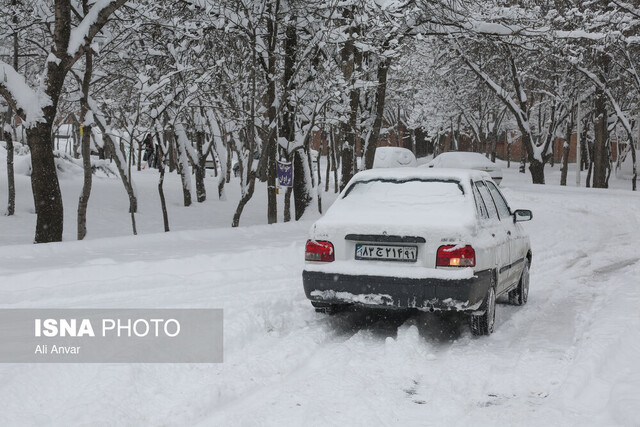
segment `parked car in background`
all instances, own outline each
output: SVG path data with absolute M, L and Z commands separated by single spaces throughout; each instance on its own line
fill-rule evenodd
M 409 167 L 416 167 L 417 163 L 416 158 L 413 152 L 405 148 L 399 147 L 377 147 L 375 153 L 373 168 L 386 168 Z
M 442 153 L 425 165 L 430 168 L 454 168 L 480 170 L 488 173 L 495 182 L 499 185 L 503 177 L 501 167 L 490 161 L 487 157 L 480 153 L 472 152 L 448 152 Z
M 356 174 L 324 216 L 313 225 L 306 246 L 303 279 L 305 294 L 317 311 L 332 312 L 350 305 L 375 307 L 387 309 L 408 308 L 430 311 L 440 310 L 465 312 L 470 315 L 472 332 L 479 335 L 492 333 L 494 327 L 496 298 L 507 293 L 512 304 L 521 305 L 527 303 L 529 288 L 529 273 L 532 257 L 529 239 L 520 222 L 530 220 L 533 214 L 528 210 L 512 211 L 498 188 L 484 171 L 415 168 L 409 169 L 391 169 L 373 169 Z

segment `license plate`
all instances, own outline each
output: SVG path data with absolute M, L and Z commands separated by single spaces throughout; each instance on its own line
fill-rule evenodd
M 391 261 L 416 262 L 417 258 L 417 246 L 406 246 L 363 244 L 356 244 L 356 249 L 355 258 L 358 260 L 378 260 Z

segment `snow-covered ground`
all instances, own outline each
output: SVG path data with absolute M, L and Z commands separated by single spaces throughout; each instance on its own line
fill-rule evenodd
M 629 192 L 630 182 L 612 179 L 612 190 L 599 190 L 558 186 L 559 172 L 548 170 L 546 186 L 532 186 L 529 175 L 517 174 L 517 164 L 505 171 L 502 187 L 512 207 L 533 209 L 534 220 L 523 225 L 531 235 L 533 258 L 529 303 L 523 307 L 498 305 L 496 331 L 489 337 L 472 337 L 464 318 L 431 314 L 399 313 L 385 317 L 379 312 L 345 312 L 331 317 L 315 313 L 305 298 L 301 281 L 304 243 L 313 217 L 303 222 L 266 226 L 264 187 L 258 187 L 238 229 L 228 228 L 237 197 L 233 185 L 228 188 L 226 201 L 217 201 L 210 178 L 210 202 L 188 208 L 180 207 L 179 181 L 172 175 L 166 184 L 173 232 L 161 234 L 161 215 L 157 203 L 154 171 L 144 171 L 134 176 L 142 202 L 139 220 L 142 235 L 131 236 L 125 193 L 118 179 L 96 178 L 89 211 L 89 240 L 74 242 L 76 202 L 82 179 L 69 175 L 61 179 L 66 205 L 65 243 L 30 246 L 36 216 L 29 212 L 28 177 L 18 177 L 18 210 L 15 218 L 0 217 L 0 299 L 0 308 L 148 308 L 224 308 L 225 360 L 223 364 L 0 364 L 0 425 L 339 425 L 570 425 L 640 425 L 640 308 L 640 194 Z M 6 200 L 6 173 L 0 169 L 0 200 Z
M 230 183 L 225 185 L 223 201 L 218 198 L 217 179 L 212 170 L 207 169 L 207 202 L 197 204 L 195 196 L 195 176 L 191 176 L 193 206 L 184 208 L 182 186 L 178 173 L 168 173 L 168 168 L 165 177 L 164 188 L 171 231 L 230 227 L 235 210 L 240 199 L 239 182 L 233 175 Z M 129 200 L 114 163 L 113 169 L 116 174 L 108 176 L 101 172 L 94 175 L 87 216 L 87 239 L 132 235 L 131 219 L 128 210 Z M 16 215 L 9 217 L 4 216 L 7 196 L 6 150 L 0 145 L 0 246 L 31 243 L 35 232 L 36 216 L 34 211 L 30 177 L 26 174 L 30 167 L 30 156 L 16 156 L 14 160 L 16 188 Z M 161 233 L 164 229 L 158 187 L 158 174 L 156 169 L 136 171 L 134 166 L 132 172 L 134 184 L 138 200 L 138 212 L 136 216 L 137 234 Z M 67 241 L 76 240 L 77 232 L 77 209 L 83 181 L 83 167 L 71 163 L 58 161 L 58 173 L 64 204 L 64 228 L 63 239 Z M 241 226 L 267 223 L 266 184 L 257 182 L 254 196 L 246 206 L 240 221 Z M 283 221 L 284 190 L 278 194 L 279 221 Z M 335 198 L 332 185 L 323 202 L 329 206 Z M 311 218 L 318 209 L 312 209 Z

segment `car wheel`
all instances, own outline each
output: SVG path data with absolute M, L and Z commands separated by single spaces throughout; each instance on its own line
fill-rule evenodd
M 312 306 L 314 307 L 316 312 L 320 313 L 329 314 L 334 314 L 343 310 L 344 310 L 347 305 L 345 304 L 335 304 L 323 302 L 311 301 Z
M 472 314 L 470 320 L 471 330 L 474 335 L 489 335 L 493 332 L 495 320 L 496 294 L 493 286 L 491 286 L 488 291 L 484 306 L 484 313 L 479 315 Z
M 514 305 L 525 305 L 528 299 L 529 287 L 529 262 L 527 259 L 526 261 L 517 287 L 508 293 L 509 298 L 509 302 Z

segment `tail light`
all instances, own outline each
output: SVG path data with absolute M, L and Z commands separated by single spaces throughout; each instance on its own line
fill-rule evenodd
M 308 240 L 306 244 L 305 253 L 305 261 L 334 262 L 334 248 L 332 243 L 327 241 L 320 241 Z
M 440 246 L 437 252 L 436 266 L 445 267 L 474 267 L 476 263 L 475 258 L 475 250 L 469 245 L 463 247 L 459 246 L 453 246 Z

